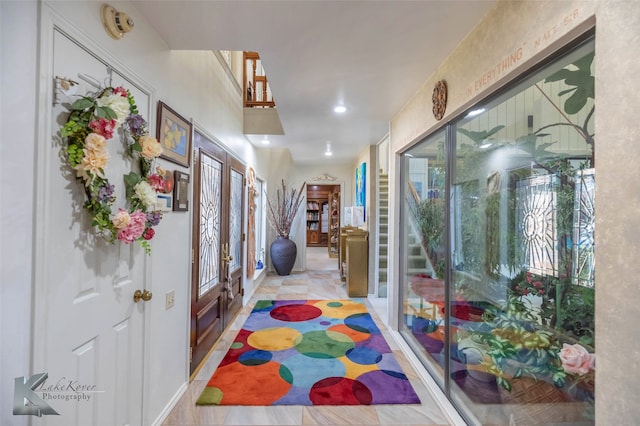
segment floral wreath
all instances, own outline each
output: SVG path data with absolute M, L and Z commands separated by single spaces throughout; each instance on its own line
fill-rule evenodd
M 155 234 L 153 227 L 158 225 L 162 217 L 162 212 L 156 209 L 157 193 L 165 189 L 164 170 L 157 166 L 155 173 L 151 173 L 155 160 L 163 151 L 162 147 L 156 139 L 148 135 L 147 123 L 138 112 L 134 98 L 129 91 L 121 87 L 107 87 L 76 100 L 69 108 L 70 114 L 66 123 L 60 130 L 61 138 L 66 141 L 66 160 L 68 165 L 76 171 L 77 178 L 82 180 L 87 198 L 83 206 L 92 216 L 92 226 L 96 227 L 99 234 L 111 243 L 119 240 L 127 244 L 138 241 L 147 254 L 151 254 L 149 242 Z M 126 189 L 127 209 L 120 208 L 114 215 L 112 208 L 116 201 L 114 187 L 105 176 L 105 172 L 109 158 L 107 143 L 119 131 L 128 155 L 139 160 L 141 173 L 131 172 L 123 176 Z

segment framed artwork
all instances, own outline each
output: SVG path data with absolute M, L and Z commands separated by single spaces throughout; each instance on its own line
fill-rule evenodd
M 174 211 L 188 211 L 189 205 L 189 175 L 185 173 L 175 170 L 174 173 L 174 179 L 175 183 L 174 187 L 173 208 Z
M 363 221 L 366 221 L 366 164 L 364 161 L 360 166 L 356 168 L 356 206 L 361 206 L 363 213 Z
M 172 210 L 173 198 L 171 194 L 162 193 L 158 193 L 157 196 L 156 206 L 157 210 L 159 210 L 163 212 L 167 212 Z
M 189 168 L 192 141 L 192 124 L 164 103 L 160 101 L 158 103 L 157 126 L 157 139 L 163 147 L 163 153 L 160 157 Z

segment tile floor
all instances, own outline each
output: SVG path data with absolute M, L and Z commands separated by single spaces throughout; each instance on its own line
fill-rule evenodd
M 186 392 L 164 422 L 163 426 L 263 425 L 449 425 L 447 419 L 421 380 L 387 331 L 375 309 L 384 309 L 385 304 L 365 302 L 369 307 L 370 312 L 422 401 L 421 405 L 324 406 L 269 406 L 265 407 L 243 406 L 196 406 L 195 402 L 251 311 L 256 301 L 262 299 L 325 299 L 348 298 L 345 285 L 340 279 L 336 259 L 329 259 L 326 248 L 307 248 L 306 271 L 302 273 L 293 273 L 288 276 L 268 275 L 228 329 L 217 343 L 212 353 L 189 386 Z

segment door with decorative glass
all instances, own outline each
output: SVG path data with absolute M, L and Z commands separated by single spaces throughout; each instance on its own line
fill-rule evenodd
M 190 344 L 191 354 L 190 373 L 195 372 L 227 325 L 242 306 L 242 248 L 243 236 L 242 232 L 243 212 L 244 166 L 219 146 L 205 136 L 196 131 L 194 135 L 194 145 L 197 150 L 194 168 L 194 195 L 193 223 L 191 321 Z

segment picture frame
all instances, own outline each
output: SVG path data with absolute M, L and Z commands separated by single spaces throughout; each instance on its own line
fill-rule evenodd
M 190 178 L 188 174 L 175 170 L 174 173 L 174 179 L 175 185 L 174 185 L 173 208 L 174 211 L 188 211 L 189 207 L 189 184 Z
M 172 210 L 173 202 L 173 197 L 171 194 L 161 193 L 157 193 L 156 209 L 162 212 L 168 212 Z
M 162 146 L 163 152 L 160 157 L 188 168 L 190 163 L 192 140 L 192 123 L 187 120 L 162 101 L 158 101 L 157 120 L 157 139 Z

